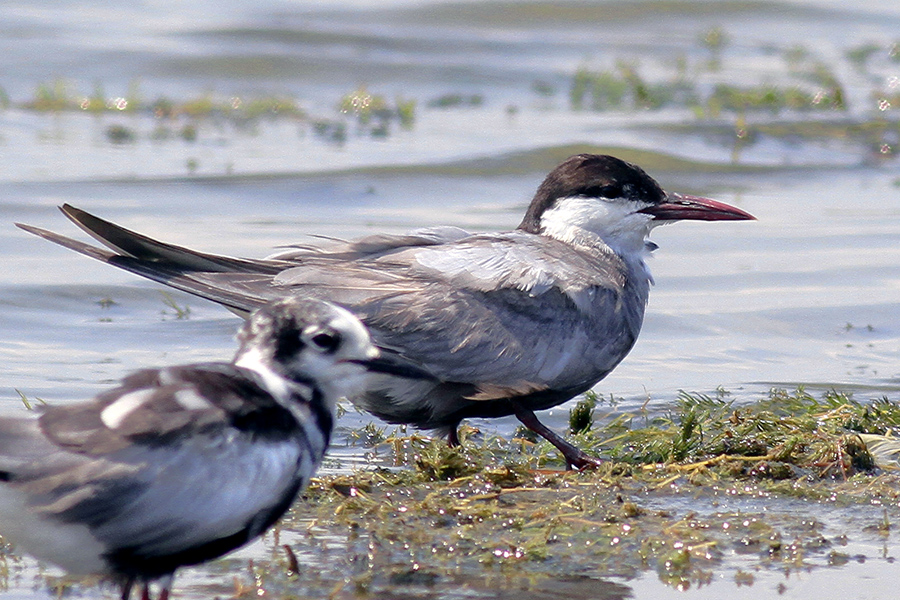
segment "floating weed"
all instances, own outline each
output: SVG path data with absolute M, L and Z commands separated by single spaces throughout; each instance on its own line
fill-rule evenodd
M 396 99 L 393 106 L 383 96 L 370 94 L 365 87 L 361 87 L 343 96 L 339 104 L 339 112 L 343 115 L 351 116 L 355 119 L 357 132 L 375 137 L 386 137 L 389 133 L 390 124 L 394 122 L 407 129 L 411 127 L 415 119 L 415 100 Z
M 136 131 L 126 126 L 117 124 L 115 125 L 110 125 L 106 130 L 106 136 L 107 140 L 114 144 L 127 144 L 134 143 L 137 138 Z
M 430 108 L 442 109 L 464 107 L 478 107 L 484 105 L 484 97 L 480 94 L 475 94 L 467 95 L 456 93 L 451 93 L 440 96 L 429 101 L 426 105 Z
M 109 309 L 112 307 L 117 305 L 118 303 L 113 300 L 112 298 L 108 297 L 104 297 L 96 302 L 101 309 Z
M 754 122 L 745 115 L 738 118 L 733 128 L 718 123 L 665 126 L 668 131 L 690 131 L 701 134 L 715 143 L 733 147 L 736 153 L 764 138 L 774 138 L 788 141 L 805 140 L 839 140 L 845 144 L 855 144 L 871 156 L 888 157 L 893 155 L 900 140 L 900 121 L 879 116 L 868 120 L 811 120 L 792 122 Z M 881 95 L 879 102 L 887 99 Z
M 677 80 L 673 83 L 648 83 L 640 75 L 636 64 L 620 61 L 617 66 L 617 73 L 606 71 L 594 73 L 585 68 L 578 69 L 573 77 L 569 97 L 572 110 L 587 109 L 597 111 L 624 108 L 657 110 L 671 104 L 692 105 L 697 102 L 695 93 L 689 86 Z
M 43 83 L 38 85 L 32 100 L 25 103 L 23 107 L 42 112 L 56 112 L 73 109 L 77 106 L 75 100 L 69 93 L 69 86 L 64 80 L 58 79 L 51 83 Z
M 592 426 L 594 421 L 594 412 L 597 402 L 597 395 L 593 392 L 588 391 L 570 412 L 569 419 L 569 426 L 570 432 L 575 434 L 582 433 L 589 430 Z
M 705 31 L 698 36 L 699 42 L 708 49 L 713 52 L 719 52 L 730 43 L 730 37 L 725 30 L 718 26 L 717 26 Z
M 389 431 L 370 428 L 356 436 L 369 442 L 386 464 L 350 473 L 316 478 L 277 530 L 273 558 L 250 565 L 252 583 L 240 583 L 239 596 L 358 598 L 360 594 L 376 597 L 413 597 L 425 589 L 436 597 L 464 586 L 487 592 L 512 585 L 523 591 L 557 589 L 562 578 L 583 577 L 595 585 L 604 577 L 634 578 L 648 571 L 676 590 L 705 586 L 722 572 L 733 573 L 733 555 L 742 557 L 735 583 L 751 585 L 750 574 L 768 570 L 782 573 L 845 565 L 849 556 L 834 547 L 863 536 L 880 544 L 900 515 L 900 476 L 863 461 L 868 436 L 900 428 L 900 405 L 886 398 L 867 403 L 835 390 L 814 396 L 802 388 L 792 391 L 775 389 L 753 405 L 738 405 L 722 389 L 711 395 L 682 392 L 671 408 L 662 414 L 616 412 L 596 417 L 593 426 L 571 436 L 572 441 L 609 459 L 596 469 L 587 472 L 565 471 L 557 454 L 544 445 L 463 428 L 460 449 L 399 428 Z M 873 505 L 884 506 L 882 517 L 869 514 L 858 528 L 829 539 L 824 523 L 809 515 L 825 506 L 864 511 Z M 729 504 L 740 497 L 769 499 L 762 513 Z M 778 497 L 810 502 L 810 511 L 779 511 Z M 304 567 L 296 570 L 291 555 Z M 583 590 L 577 597 L 595 597 Z
M 866 43 L 861 45 L 851 48 L 845 52 L 845 55 L 849 61 L 859 66 L 864 66 L 872 56 L 884 50 L 881 45 L 873 43 Z
M 717 84 L 707 102 L 708 110 L 713 114 L 724 110 L 741 113 L 752 111 L 764 111 L 777 114 L 785 110 L 807 111 L 814 110 L 845 110 L 844 93 L 840 86 L 833 86 L 828 89 L 813 91 L 806 91 L 797 86 L 786 87 L 769 84 L 743 87 L 727 84 Z
M 185 305 L 183 307 L 178 305 L 174 298 L 167 291 L 160 291 L 163 298 L 163 303 L 172 310 L 176 319 L 180 320 L 189 318 L 191 313 L 189 306 Z M 161 314 L 166 315 L 170 314 L 164 309 Z
M 600 111 L 617 109 L 656 110 L 671 106 L 689 108 L 699 117 L 718 117 L 723 112 L 737 113 L 742 116 L 749 112 L 765 112 L 776 114 L 786 111 L 847 111 L 845 90 L 832 69 L 822 62 L 814 59 L 806 49 L 794 48 L 784 51 L 789 73 L 798 83 L 777 85 L 768 82 L 747 86 L 717 81 L 710 92 L 708 87 L 690 79 L 687 59 L 682 56 L 674 62 L 674 73 L 669 81 L 648 82 L 641 75 L 636 62 L 619 60 L 615 70 L 594 72 L 585 67 L 578 68 L 572 76 L 569 94 L 570 105 L 573 110 L 589 110 Z M 719 70 L 722 50 L 728 43 L 728 36 L 721 28 L 715 27 L 701 34 L 698 39 L 711 53 L 710 70 Z
M 615 458 L 588 472 L 564 471 L 555 452 L 546 453 L 542 444 L 489 435 L 472 428 L 462 429 L 463 447 L 456 448 L 401 429 L 366 428 L 355 437 L 374 447 L 386 466 L 315 478 L 303 497 L 275 529 L 271 558 L 254 561 L 236 581 L 235 596 L 355 598 L 439 596 L 465 589 L 487 596 L 498 589 L 519 589 L 524 597 L 558 597 L 560 591 L 578 598 L 594 597 L 603 577 L 633 578 L 649 571 L 673 589 L 685 590 L 704 586 L 723 573 L 740 585 L 751 585 L 761 571 L 789 573 L 846 564 L 852 558 L 837 547 L 863 536 L 883 540 L 900 514 L 900 475 L 867 470 L 848 461 L 846 474 L 823 473 L 816 461 L 837 460 L 836 447 L 847 449 L 862 435 L 846 428 L 848 423 L 865 430 L 890 430 L 900 424 L 897 404 L 886 399 L 865 403 L 833 390 L 818 397 L 802 390 L 774 390 L 754 405 L 736 405 L 722 389 L 711 395 L 683 393 L 664 415 L 615 413 L 595 417 L 594 425 L 570 437 L 576 442 Z M 883 502 L 883 517 L 869 515 L 865 529 L 825 538 L 826 525 L 800 511 L 779 512 L 774 496 L 860 508 Z M 730 498 L 773 498 L 763 513 L 728 507 Z M 732 556 L 740 556 L 740 567 L 735 574 Z M 585 580 L 584 589 L 571 582 Z
M 347 131 L 346 124 L 342 122 L 324 119 L 314 121 L 312 125 L 314 134 L 319 138 L 325 141 L 340 145 L 347 141 Z
M 705 47 L 710 53 L 710 58 L 707 64 L 710 71 L 718 71 L 721 67 L 721 55 L 723 50 L 731 41 L 730 37 L 723 28 L 716 26 L 703 32 L 698 36 L 698 40 L 701 46 Z
M 387 427 L 378 425 L 374 422 L 369 422 L 361 428 L 350 431 L 349 436 L 352 442 L 368 448 L 376 446 L 386 441 L 388 437 L 386 433 Z M 345 413 L 347 409 L 341 408 Z
M 29 411 L 34 409 L 34 405 L 32 401 L 20 390 L 18 388 L 14 388 L 14 391 L 18 394 L 21 401 L 25 407 Z M 36 396 L 33 400 L 43 405 L 47 405 L 46 401 Z

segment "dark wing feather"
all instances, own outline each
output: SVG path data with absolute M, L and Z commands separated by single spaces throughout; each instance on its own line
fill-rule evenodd
M 247 416 L 269 412 L 281 416 L 284 422 L 279 433 L 289 431 L 295 425 L 290 413 L 281 407 L 242 370 L 227 364 L 212 363 L 139 371 L 125 378 L 119 387 L 102 394 L 92 402 L 48 407 L 40 418 L 40 427 L 47 439 L 70 452 L 92 455 L 105 455 L 134 444 L 172 443 L 200 432 L 233 427 L 236 422 L 249 422 Z M 117 403 L 122 406 L 117 414 L 110 407 Z
M 48 407 L 38 419 L 0 419 L 0 464 L 6 483 L 26 496 L 32 511 L 61 522 L 83 524 L 116 555 L 117 568 L 164 574 L 186 561 L 210 558 L 246 542 L 281 515 L 314 469 L 318 458 L 305 450 L 297 420 L 239 368 L 219 363 L 140 371 L 124 379 L 121 386 L 83 404 Z
M 275 273 L 285 265 L 271 261 L 251 261 L 198 252 L 172 244 L 163 243 L 100 218 L 65 203 L 60 209 L 69 219 L 83 230 L 118 254 L 148 261 L 174 264 L 185 270 L 244 272 L 256 273 L 263 272 Z
M 222 272 L 219 265 L 206 265 L 215 267 L 211 272 L 224 274 L 223 281 L 229 281 L 225 287 L 210 286 L 190 276 L 194 273 L 207 273 L 203 271 L 196 271 L 190 265 L 197 261 L 186 259 L 184 263 L 159 260 L 139 259 L 87 244 L 37 227 L 16 223 L 18 227 L 28 232 L 89 257 L 183 291 L 211 300 L 244 315 L 248 314 L 268 301 L 279 296 L 261 294 L 272 280 L 273 274 L 285 267 L 273 269 L 263 261 L 259 268 L 259 273 L 252 273 L 243 264 L 233 272 Z M 224 260 L 228 257 L 216 257 Z

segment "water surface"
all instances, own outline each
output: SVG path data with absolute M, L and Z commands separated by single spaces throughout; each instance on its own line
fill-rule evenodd
M 626 361 L 594 389 L 626 410 L 642 405 L 661 412 L 683 390 L 710 394 L 722 387 L 738 402 L 754 402 L 774 387 L 849 390 L 859 399 L 899 396 L 900 379 L 900 169 L 894 155 L 900 135 L 891 105 L 900 67 L 890 50 L 900 39 L 900 11 L 877 3 L 702 2 L 620 2 L 344 3 L 326 10 L 306 2 L 81 3 L 22 0 L 0 5 L 0 86 L 7 101 L 0 115 L 0 248 L 6 267 L 0 275 L 0 412 L 24 411 L 15 389 L 54 404 L 88 398 L 137 367 L 230 358 L 238 320 L 215 305 L 171 291 L 170 299 L 191 313 L 180 320 L 159 287 L 29 236 L 11 225 L 20 221 L 78 235 L 55 208 L 66 201 L 154 237 L 208 251 L 254 257 L 313 233 L 346 238 L 444 223 L 479 231 L 513 229 L 543 175 L 569 153 L 586 150 L 611 152 L 641 164 L 668 190 L 708 195 L 756 214 L 758 222 L 677 224 L 653 232 L 659 248 L 650 264 L 656 280 L 640 340 Z M 598 73 L 632 65 L 648 83 L 672 83 L 680 72 L 702 96 L 719 84 L 821 86 L 805 72 L 821 63 L 842 83 L 847 110 L 725 112 L 699 117 L 689 106 L 675 104 L 652 109 L 575 110 L 569 95 L 578 69 Z M 39 86 L 63 82 L 68 95 L 173 100 L 291 97 L 306 116 L 272 115 L 244 122 L 222 114 L 160 118 L 149 111 L 40 111 L 28 107 Z M 687 592 L 694 598 L 774 595 L 780 582 L 784 597 L 835 596 L 840 589 L 880 596 L 897 574 L 892 561 L 874 560 L 784 576 L 763 571 L 749 588 L 734 584 L 734 559 L 711 586 Z M 388 101 L 415 100 L 415 121 L 377 134 L 338 108 L 342 96 L 362 90 Z M 348 443 L 345 431 L 370 419 L 350 411 L 332 453 L 337 469 L 364 462 L 364 451 Z M 770 499 L 755 510 L 816 511 L 839 533 L 846 515 L 824 506 L 799 507 Z M 31 590 L 37 567 L 26 561 L 7 595 L 52 595 L 42 584 Z M 676 593 L 648 575 L 622 584 L 639 597 Z M 855 538 L 863 554 L 890 557 L 893 539 Z M 719 27 L 730 40 L 716 53 L 698 40 Z M 345 123 L 343 140 L 317 134 L 316 122 Z M 242 551 L 233 561 L 267 557 L 272 539 Z M 475 423 L 487 431 L 512 432 L 513 419 Z M 549 425 L 564 428 L 567 405 L 545 414 Z M 863 64 L 847 55 L 868 43 L 877 48 Z M 819 135 L 814 123 L 847 128 L 848 134 Z M 184 578 L 221 581 L 216 566 Z M 472 100 L 449 108 L 437 106 L 449 93 Z M 796 128 L 787 135 L 760 127 L 785 122 Z M 876 133 L 857 134 L 851 126 L 874 123 Z M 109 132 L 117 125 L 131 133 L 124 141 Z M 187 584 L 180 597 L 205 596 Z

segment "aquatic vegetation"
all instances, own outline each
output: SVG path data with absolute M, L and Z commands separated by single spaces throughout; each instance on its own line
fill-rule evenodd
M 883 50 L 882 49 L 881 45 L 873 43 L 867 43 L 850 49 L 845 52 L 847 59 L 856 64 L 862 66 L 874 55 Z
M 445 94 L 429 101 L 426 105 L 430 108 L 436 108 L 440 109 L 462 107 L 477 107 L 483 105 L 484 101 L 483 95 L 479 94 L 464 95 L 457 93 Z M 547 91 L 539 86 L 535 91 L 542 92 L 537 90 L 542 90 L 545 96 Z
M 187 305 L 182 306 L 178 304 L 171 294 L 165 291 L 161 291 L 163 302 L 167 308 L 171 310 L 174 317 L 178 320 L 184 320 L 189 318 L 191 313 L 191 308 Z M 162 310 L 161 313 L 164 317 L 170 314 L 167 310 Z
M 723 67 L 724 51 L 733 44 L 734 36 L 720 25 L 697 33 L 695 45 L 710 56 L 708 62 L 689 50 L 642 65 L 636 56 L 610 57 L 598 68 L 582 64 L 565 80 L 535 80 L 530 87 L 543 111 L 554 108 L 549 100 L 560 92 L 567 94 L 568 108 L 575 111 L 658 111 L 678 108 L 695 117 L 684 129 L 719 139 L 729 148 L 733 163 L 738 161 L 742 151 L 771 135 L 789 142 L 794 136 L 856 142 L 865 160 L 891 158 L 900 142 L 900 131 L 894 121 L 884 119 L 900 102 L 897 79 L 889 77 L 880 87 L 876 82 L 885 79 L 872 72 L 871 89 L 849 93 L 838 76 L 840 65 L 826 63 L 818 53 L 802 45 L 765 48 L 764 53 L 784 60 L 784 67 L 769 73 L 736 76 Z M 122 95 L 108 93 L 101 82 L 95 82 L 90 92 L 82 94 L 74 83 L 59 79 L 39 84 L 30 100 L 15 103 L 0 92 L 0 107 L 52 113 L 75 112 L 95 114 L 104 139 L 114 145 L 129 145 L 148 139 L 159 144 L 167 141 L 204 142 L 207 135 L 216 135 L 219 142 L 229 134 L 259 136 L 261 123 L 273 121 L 297 123 L 298 134 L 341 147 L 350 137 L 383 140 L 399 131 L 413 129 L 420 101 L 413 98 L 389 98 L 362 85 L 336 99 L 333 112 L 310 115 L 297 99 L 284 94 L 234 95 L 208 91 L 183 99 L 161 97 L 148 101 L 136 78 Z M 846 60 L 861 69 L 900 59 L 897 44 L 869 43 L 846 50 Z M 456 108 L 478 109 L 489 102 L 483 94 L 451 91 L 423 102 L 427 110 L 438 111 Z M 849 114 L 853 108 L 853 122 L 836 121 L 834 116 Z M 510 104 L 507 113 L 512 117 L 520 112 L 519 104 Z M 850 99 L 862 98 L 865 106 L 849 106 Z M 104 122 L 111 114 L 122 118 L 113 123 Z M 867 112 L 879 116 L 860 123 Z
M 808 111 L 847 110 L 846 93 L 842 84 L 829 66 L 814 57 L 806 48 L 796 46 L 782 50 L 788 69 L 788 74 L 798 82 L 789 84 L 765 81 L 755 84 L 741 84 L 725 81 L 713 81 L 712 90 L 696 76 L 691 77 L 691 67 L 685 55 L 679 55 L 674 62 L 674 71 L 668 80 L 651 82 L 642 77 L 635 61 L 618 60 L 615 72 L 609 70 L 593 71 L 586 67 L 579 67 L 572 76 L 568 97 L 572 110 L 658 110 L 669 106 L 689 108 L 700 118 L 717 117 L 724 111 L 742 115 L 750 111 L 764 111 L 776 114 L 786 110 Z M 721 70 L 721 52 L 730 42 L 730 36 L 721 27 L 715 27 L 698 35 L 699 44 L 711 52 L 711 58 L 705 67 L 713 71 Z M 704 65 L 694 64 L 695 75 L 704 69 Z
M 731 40 L 730 37 L 722 27 L 717 26 L 701 33 L 698 37 L 700 44 L 713 52 L 718 52 L 729 44 Z
M 817 398 L 802 390 L 774 390 L 756 405 L 737 405 L 722 391 L 712 396 L 684 393 L 665 415 L 608 413 L 588 430 L 574 435 L 580 443 L 593 441 L 611 459 L 595 471 L 582 473 L 546 469 L 557 457 L 525 439 L 505 440 L 468 428 L 464 448 L 452 448 L 419 435 L 370 429 L 358 437 L 368 446 L 385 451 L 383 467 L 317 479 L 280 530 L 305 532 L 274 568 L 255 581 L 264 594 L 317 594 L 327 590 L 334 598 L 367 597 L 405 589 L 479 589 L 485 579 L 496 585 L 521 585 L 522 590 L 564 589 L 565 578 L 582 577 L 597 585 L 604 576 L 633 577 L 648 569 L 667 585 L 680 590 L 707 585 L 733 552 L 745 558 L 734 577 L 735 585 L 754 585 L 753 570 L 804 571 L 817 566 L 838 566 L 860 558 L 839 550 L 847 535 L 827 537 L 824 525 L 813 517 L 779 515 L 775 507 L 763 514 L 730 509 L 680 510 L 646 508 L 648 498 L 657 506 L 685 494 L 694 506 L 719 506 L 716 498 L 765 495 L 776 508 L 778 497 L 815 501 L 826 498 L 851 505 L 900 498 L 897 475 L 878 473 L 856 431 L 894 432 L 900 428 L 900 404 L 885 398 L 863 403 L 835 390 Z M 311 575 L 290 570 L 290 556 L 314 555 L 321 566 Z M 572 422 L 580 426 L 599 403 L 595 397 L 573 409 Z M 890 529 L 892 515 L 871 521 L 871 536 Z M 525 570 L 530 575 L 526 584 L 516 577 Z
M 724 84 L 718 84 L 707 102 L 711 113 L 716 114 L 724 110 L 740 113 L 763 110 L 776 114 L 783 110 L 845 110 L 842 88 L 836 87 L 829 91 L 807 92 L 798 87 L 780 87 L 772 85 L 763 85 L 743 88 Z
M 893 157 L 900 142 L 900 120 L 879 115 L 869 119 L 842 118 L 791 120 L 771 120 L 759 121 L 740 114 L 732 125 L 713 122 L 660 126 L 665 131 L 699 134 L 711 143 L 732 149 L 732 160 L 736 163 L 741 151 L 767 138 L 775 139 L 794 144 L 805 141 L 816 141 L 824 143 L 835 141 L 852 148 L 858 148 L 858 152 L 867 159 L 880 159 Z
M 110 125 L 106 130 L 106 136 L 109 141 L 114 144 L 125 144 L 135 142 L 137 136 L 134 130 L 125 126 L 116 124 L 114 125 Z
M 709 69 L 714 71 L 721 68 L 721 55 L 724 48 L 731 42 L 731 38 L 722 27 L 717 26 L 701 33 L 698 37 L 699 43 L 709 51 L 711 55 L 708 64 Z
M 334 143 L 341 144 L 347 140 L 347 128 L 345 122 L 321 119 L 313 122 L 312 125 L 314 134 L 321 139 Z
M 290 119 L 303 121 L 307 118 L 305 112 L 294 99 L 281 95 L 250 97 L 230 96 L 218 96 L 208 92 L 186 100 L 175 100 L 165 97 L 160 97 L 149 103 L 144 101 L 137 82 L 131 82 L 126 96 L 109 96 L 100 83 L 95 84 L 92 93 L 83 95 L 73 91 L 73 85 L 61 79 L 38 85 L 33 98 L 25 102 L 17 104 L 9 102 L 10 106 L 40 112 L 84 112 L 100 116 L 104 115 L 153 117 L 157 124 L 148 137 L 156 141 L 162 141 L 175 137 L 188 141 L 197 140 L 197 123 L 203 120 L 212 120 L 228 123 L 239 129 L 243 128 L 262 119 Z M 137 140 L 140 135 L 138 127 L 117 123 L 106 128 L 106 137 L 113 144 L 129 143 Z M 172 133 L 173 125 L 178 131 L 177 135 Z
M 733 84 L 719 83 L 704 97 L 694 85 L 680 77 L 670 82 L 650 84 L 641 77 L 635 65 L 620 63 L 618 74 L 605 71 L 594 73 L 582 67 L 574 74 L 570 91 L 570 105 L 575 110 L 588 110 L 600 111 L 625 108 L 655 110 L 670 106 L 678 106 L 695 109 L 698 117 L 717 116 L 724 111 L 741 114 L 751 111 L 765 111 L 777 114 L 786 110 L 806 111 L 847 110 L 844 89 L 829 70 L 817 67 L 803 72 L 803 78 L 816 81 L 818 87 L 814 90 L 805 90 L 800 85 L 782 86 L 768 83 L 752 86 L 738 86 Z
M 724 572 L 731 572 L 736 586 L 751 586 L 766 571 L 788 574 L 818 568 L 835 568 L 867 557 L 841 549 L 852 539 L 886 537 L 900 516 L 900 476 L 873 463 L 863 437 L 900 435 L 900 402 L 886 398 L 862 401 L 835 390 L 816 396 L 802 390 L 774 390 L 755 404 L 738 404 L 722 389 L 711 395 L 684 393 L 664 413 L 623 412 L 591 395 L 571 412 L 575 440 L 599 450 L 608 460 L 595 471 L 563 471 L 548 443 L 486 435 L 471 427 L 462 428 L 462 449 L 403 430 L 370 423 L 350 436 L 380 457 L 369 469 L 315 478 L 304 496 L 273 532 L 271 557 L 246 563 L 231 557 L 219 562 L 234 587 L 218 585 L 215 590 L 239 596 L 352 598 L 413 595 L 424 589 L 437 598 L 443 591 L 512 589 L 527 593 L 592 598 L 607 584 L 612 598 L 627 597 L 627 587 L 603 580 L 610 577 L 630 579 L 648 571 L 677 591 L 704 586 Z M 872 505 L 883 506 L 862 519 L 858 529 L 837 532 L 804 511 L 780 511 L 782 503 L 799 501 L 863 512 Z M 766 511 L 756 512 L 728 505 L 741 498 L 765 498 Z M 735 571 L 733 556 L 742 557 Z
M 74 108 L 74 99 L 69 95 L 67 83 L 59 79 L 50 84 L 43 83 L 37 86 L 34 97 L 31 101 L 25 103 L 23 107 L 39 111 L 60 111 Z
M 570 411 L 569 422 L 569 428 L 571 433 L 575 434 L 588 432 L 594 423 L 594 410 L 597 404 L 597 397 L 596 393 L 589 391 L 579 400 L 574 408 Z
M 597 111 L 623 108 L 656 110 L 672 104 L 686 106 L 696 104 L 697 96 L 693 89 L 680 80 L 666 83 L 649 83 L 639 74 L 637 63 L 620 61 L 617 66 L 617 74 L 609 71 L 593 72 L 585 68 L 580 68 L 573 77 L 569 97 L 571 106 L 575 110 L 587 109 Z
M 29 399 L 27 395 L 17 388 L 14 388 L 14 390 L 18 395 L 20 400 L 26 409 L 30 411 L 34 409 L 34 403 L 36 402 L 42 405 L 47 405 L 46 401 L 39 397 L 34 397 L 33 399 Z
M 570 103 L 573 109 L 578 110 L 586 108 L 593 110 L 602 110 L 621 106 L 627 90 L 627 84 L 610 72 L 592 73 L 583 67 L 575 73 L 570 91 Z
M 397 99 L 392 107 L 382 95 L 374 95 L 368 92 L 364 86 L 347 94 L 341 99 L 339 109 L 341 114 L 351 116 L 355 118 L 358 133 L 366 133 L 373 137 L 386 137 L 389 132 L 390 125 L 394 122 L 407 129 L 413 125 L 415 116 L 415 101 L 411 100 Z

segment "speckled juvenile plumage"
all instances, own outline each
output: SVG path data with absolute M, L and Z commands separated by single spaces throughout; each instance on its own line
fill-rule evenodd
M 239 335 L 241 346 L 232 363 L 210 363 L 141 370 L 124 378 L 119 385 L 88 402 L 48 407 L 35 417 L 0 419 L 0 533 L 33 554 L 77 574 L 97 573 L 120 581 L 126 600 L 134 583 L 142 583 L 146 597 L 150 581 L 159 580 L 162 598 L 167 597 L 175 569 L 220 556 L 258 537 L 288 509 L 320 463 L 328 446 L 337 398 L 361 390 L 367 370 L 387 369 L 361 323 L 347 311 L 314 299 L 287 299 L 264 307 L 252 314 Z
M 706 220 L 752 219 L 741 210 L 707 199 L 668 194 L 640 168 L 610 156 L 576 155 L 563 162 L 542 182 L 519 228 L 511 232 L 474 234 L 452 227 L 430 228 L 399 236 L 377 235 L 354 241 L 294 246 L 263 260 L 236 259 L 205 254 L 152 240 L 67 205 L 62 210 L 70 219 L 110 249 L 97 248 L 44 230 L 24 225 L 24 229 L 99 260 L 214 301 L 243 314 L 270 299 L 296 295 L 332 300 L 351 310 L 370 328 L 375 344 L 402 362 L 424 368 L 436 379 L 410 381 L 387 376 L 374 378 L 365 393 L 353 399 L 360 407 L 386 420 L 444 432 L 455 444 L 457 425 L 465 418 L 513 415 L 556 445 L 572 465 L 583 467 L 596 462 L 539 423 L 533 412 L 555 406 L 592 387 L 629 353 L 640 330 L 651 279 L 643 258 L 654 246 L 645 239 L 655 225 L 684 218 Z

